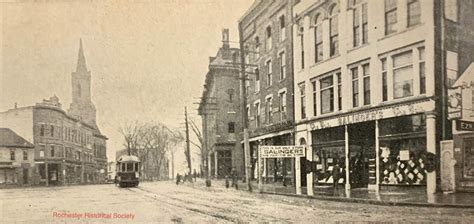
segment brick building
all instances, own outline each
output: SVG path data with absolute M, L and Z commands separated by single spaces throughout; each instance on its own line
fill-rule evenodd
M 218 178 L 222 178 L 229 174 L 233 168 L 240 175 L 244 175 L 243 150 L 238 142 L 242 119 L 240 107 L 240 81 L 239 79 L 240 53 L 238 48 L 231 48 L 229 44 L 229 33 L 228 29 L 223 29 L 223 45 L 218 51 L 216 57 L 209 57 L 209 70 L 206 75 L 203 94 L 199 105 L 198 112 L 202 119 L 203 146 L 207 153 L 202 157 L 203 170 L 213 176 Z
M 294 50 L 296 143 L 307 146 L 306 159 L 316 162 L 316 170 L 309 174 L 295 175 L 301 178 L 302 186 L 306 186 L 308 194 L 313 194 L 313 188 L 333 184 L 332 169 L 337 162 L 343 169 L 343 177 L 338 181 L 347 188 L 366 188 L 380 190 L 395 188 L 412 189 L 417 188 L 432 193 L 439 189 L 439 167 L 430 164 L 439 162 L 440 140 L 452 139 L 451 126 L 446 113 L 447 89 L 469 65 L 473 60 L 473 12 L 472 1 L 396 0 L 373 1 L 355 0 L 302 0 L 293 6 L 294 23 L 293 28 Z
M 30 182 L 34 165 L 34 145 L 23 138 L 8 128 L 0 128 L 0 186 L 17 185 L 23 186 L 31 184 Z
M 106 144 L 107 137 L 102 134 L 96 124 L 96 112 L 91 99 L 91 77 L 86 65 L 81 41 L 80 46 L 77 70 L 72 73 L 72 102 L 69 112 L 63 111 L 58 97 L 54 96 L 33 106 L 14 108 L 4 112 L 0 112 L 0 127 L 7 127 L 34 144 L 34 169 L 30 182 L 34 184 L 43 184 L 47 185 L 54 184 L 99 183 L 105 181 L 107 169 Z
M 245 86 L 247 103 L 246 108 L 251 160 L 251 179 L 257 178 L 257 150 L 259 145 L 294 145 L 293 75 L 292 16 L 291 10 L 294 1 L 256 0 L 239 21 L 242 51 L 244 56 L 247 81 Z M 286 185 L 294 185 L 294 167 L 295 159 L 291 158 L 263 159 L 263 180 L 267 183 L 278 183 Z

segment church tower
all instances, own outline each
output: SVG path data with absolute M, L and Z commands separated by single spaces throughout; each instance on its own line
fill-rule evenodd
M 86 62 L 83 50 L 82 40 L 80 40 L 77 66 L 75 72 L 72 72 L 72 102 L 68 111 L 69 115 L 76 117 L 87 123 L 96 127 L 96 110 L 94 105 L 91 99 L 91 72 L 87 70 Z

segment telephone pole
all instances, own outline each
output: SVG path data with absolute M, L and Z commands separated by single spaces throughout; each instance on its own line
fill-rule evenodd
M 192 171 L 191 164 L 191 160 L 190 147 L 189 132 L 188 123 L 187 112 L 187 108 L 185 106 L 185 118 L 186 136 L 186 154 L 188 165 L 189 170 L 189 174 L 191 174 L 191 169 Z

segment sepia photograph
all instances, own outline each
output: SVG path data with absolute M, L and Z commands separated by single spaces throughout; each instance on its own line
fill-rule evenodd
M 402 223 L 474 223 L 474 0 L 0 0 L 0 223 Z

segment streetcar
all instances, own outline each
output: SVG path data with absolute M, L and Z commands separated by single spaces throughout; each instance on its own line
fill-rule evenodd
M 140 161 L 137 156 L 133 156 L 124 155 L 118 158 L 116 165 L 116 169 L 115 184 L 119 186 L 120 187 L 137 187 L 139 183 L 140 173 Z

